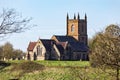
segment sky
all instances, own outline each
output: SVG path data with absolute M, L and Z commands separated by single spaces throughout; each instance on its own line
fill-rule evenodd
M 72 19 L 74 15 L 75 12 L 76 16 L 79 12 L 81 20 L 82 18 L 83 20 L 86 12 L 87 16 L 88 37 L 91 38 L 98 32 L 105 29 L 105 27 L 111 24 L 115 24 L 119 25 L 120 23 L 120 0 L 0 0 L 0 13 L 4 7 L 4 9 L 9 9 L 13 8 L 24 17 L 31 17 L 33 18 L 30 24 L 33 25 L 31 24 L 38 25 L 28 30 L 27 30 L 24 32 L 17 34 L 18 33 L 8 35 L 5 39 L 0 41 L 0 45 L 2 45 L 7 42 L 9 42 L 14 45 L 12 46 L 16 49 L 20 49 L 24 51 L 25 53 L 27 50 L 27 48 L 30 41 L 36 41 L 40 38 L 41 39 L 49 39 L 54 35 L 66 35 L 66 16 L 68 12 L 70 18 Z

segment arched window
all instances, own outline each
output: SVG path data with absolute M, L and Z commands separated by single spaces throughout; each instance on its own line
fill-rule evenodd
M 71 28 L 71 32 L 74 32 L 75 28 L 76 27 L 72 24 Z
M 42 50 L 39 45 L 37 48 L 37 55 L 40 56 L 42 55 Z

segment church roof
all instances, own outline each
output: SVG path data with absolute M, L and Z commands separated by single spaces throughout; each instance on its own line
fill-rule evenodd
M 45 47 L 46 49 L 46 51 L 51 51 L 52 45 L 54 42 L 54 40 L 46 39 L 40 39 Z
M 65 49 L 68 43 L 69 42 L 58 42 L 55 44 L 60 45 Z
M 76 52 L 79 51 L 84 52 L 88 51 L 88 46 L 81 42 L 78 42 L 74 37 L 70 36 L 61 36 L 55 35 L 56 39 L 60 42 L 69 42 L 66 44 L 69 44 L 72 50 Z
M 80 42 L 69 42 L 69 43 L 71 47 L 74 52 L 80 52 L 78 51 L 84 52 L 88 51 L 88 48 L 84 43 Z
M 64 53 L 64 49 L 62 45 L 58 44 L 56 44 L 57 48 L 60 52 L 60 54 L 63 54 Z
M 34 48 L 37 42 L 30 42 L 28 47 L 27 50 L 29 51 L 33 51 Z
M 67 42 L 65 41 L 72 42 L 76 42 L 77 40 L 71 36 L 64 36 L 58 35 L 54 35 L 57 39 L 59 42 Z
M 62 45 L 60 44 L 56 44 L 54 40 L 46 39 L 40 39 L 44 46 L 45 46 L 46 50 L 50 52 L 53 46 L 53 44 L 55 44 L 57 48 L 60 52 L 61 53 L 65 52 L 64 51 L 64 49 Z

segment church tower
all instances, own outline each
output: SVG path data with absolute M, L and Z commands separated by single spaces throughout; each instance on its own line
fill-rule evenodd
M 77 40 L 80 42 L 82 42 L 87 45 L 88 36 L 87 35 L 87 17 L 85 13 L 85 19 L 80 19 L 79 12 L 77 17 L 77 19 L 75 14 L 74 13 L 74 18 L 73 19 L 69 19 L 69 15 L 67 13 L 67 21 L 66 19 L 67 23 L 67 36 L 72 36 Z

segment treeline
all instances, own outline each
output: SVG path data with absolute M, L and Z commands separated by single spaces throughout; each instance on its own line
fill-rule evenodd
M 6 44 L 0 46 L 0 60 L 17 60 L 24 59 L 25 55 L 25 54 L 22 50 L 18 49 L 14 49 L 12 44 L 8 42 L 4 43 Z

